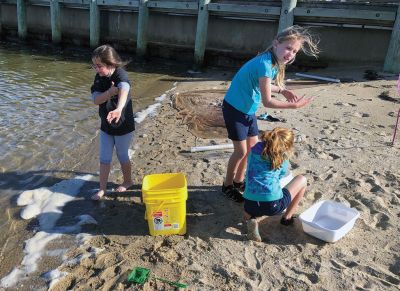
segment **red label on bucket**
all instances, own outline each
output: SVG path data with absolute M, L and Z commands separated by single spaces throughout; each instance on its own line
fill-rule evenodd
M 155 212 L 151 215 L 154 217 L 162 217 L 163 215 L 162 216 L 162 211 L 157 211 L 159 212 Z

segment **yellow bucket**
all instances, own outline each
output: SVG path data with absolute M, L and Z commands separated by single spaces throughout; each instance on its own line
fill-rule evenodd
M 146 175 L 143 180 L 142 187 L 142 197 L 146 207 L 145 219 L 148 221 L 149 230 L 151 236 L 177 234 L 182 235 L 186 233 L 186 201 L 188 196 L 186 179 L 184 173 L 165 173 L 159 174 Z

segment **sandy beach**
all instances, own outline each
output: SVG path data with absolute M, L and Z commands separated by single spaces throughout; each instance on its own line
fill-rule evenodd
M 293 129 L 296 135 L 295 153 L 291 160 L 292 174 L 304 174 L 308 180 L 306 195 L 298 210 L 298 215 L 319 200 L 334 200 L 355 208 L 361 213 L 352 230 L 336 243 L 326 243 L 304 233 L 300 221 L 287 228 L 279 224 L 280 217 L 267 217 L 260 222 L 260 230 L 263 241 L 259 243 L 247 240 L 242 223 L 243 205 L 229 200 L 219 193 L 231 150 L 219 150 L 191 153 L 190 147 L 217 144 L 229 143 L 217 115 L 212 124 L 201 125 L 205 113 L 217 112 L 232 75 L 223 71 L 213 71 L 197 74 L 177 86 L 162 103 L 156 114 L 137 127 L 132 159 L 134 186 L 132 190 L 122 194 L 113 193 L 98 203 L 93 203 L 92 214 L 99 224 L 86 226 L 83 230 L 95 236 L 84 244 L 67 252 L 64 259 L 59 261 L 43 260 L 42 265 L 59 265 L 58 270 L 67 274 L 52 286 L 52 290 L 173 290 L 174 286 L 152 279 L 142 286 L 127 284 L 127 276 L 134 267 L 148 267 L 155 276 L 188 284 L 191 290 L 399 290 L 400 280 L 400 132 L 394 146 L 390 146 L 400 100 L 396 90 L 396 75 L 379 73 L 379 80 L 365 80 L 363 67 L 316 70 L 310 73 L 336 77 L 347 81 L 340 83 L 328 83 L 297 79 L 289 73 L 287 87 L 294 88 L 299 95 L 316 96 L 311 105 L 298 110 L 267 110 L 273 116 L 281 118 L 286 122 L 258 121 L 259 128 L 264 131 L 277 126 Z M 187 201 L 187 234 L 183 236 L 150 237 L 144 215 L 145 205 L 141 203 L 141 185 L 144 175 L 165 172 L 184 172 L 187 178 L 189 197 Z M 94 184 L 81 188 L 81 196 L 89 196 L 84 193 Z M 266 108 L 260 108 L 257 115 L 266 112 Z M 70 202 L 69 209 L 75 209 Z M 187 107 L 178 109 L 179 105 Z

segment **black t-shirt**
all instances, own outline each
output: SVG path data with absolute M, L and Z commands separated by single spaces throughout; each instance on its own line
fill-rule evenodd
M 108 134 L 117 136 L 124 135 L 135 130 L 135 125 L 132 104 L 131 94 L 129 89 L 126 103 L 122 110 L 121 117 L 118 123 L 114 122 L 110 124 L 106 119 L 109 112 L 115 110 L 117 106 L 118 100 L 118 95 L 114 96 L 105 102 L 99 105 L 99 115 L 101 119 L 101 129 Z M 99 76 L 99 74 L 96 74 L 93 85 L 91 87 L 91 93 L 96 92 L 105 92 L 112 86 L 112 82 L 114 82 L 114 86 L 116 86 L 121 82 L 125 82 L 130 84 L 128 77 L 127 72 L 121 68 L 116 68 L 114 72 L 110 77 L 104 76 Z

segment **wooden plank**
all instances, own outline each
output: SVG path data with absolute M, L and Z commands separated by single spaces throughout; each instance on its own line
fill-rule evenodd
M 136 53 L 139 57 L 143 57 L 146 55 L 147 47 L 147 32 L 148 28 L 149 10 L 147 6 L 148 2 L 148 0 L 140 0 L 139 3 L 138 23 L 137 42 Z
M 198 10 L 198 3 L 196 2 L 184 2 L 164 1 L 148 1 L 147 7 L 149 8 L 166 9 L 188 10 Z
M 139 1 L 137 0 L 97 0 L 97 4 L 100 6 L 112 6 L 121 7 L 138 8 L 139 6 Z
M 356 9 L 358 10 L 352 9 L 340 9 L 318 8 L 312 8 L 296 7 L 294 10 L 294 17 L 310 17 L 333 18 L 341 18 L 356 19 L 373 20 L 394 21 L 397 13 L 390 11 L 379 11 Z
M 384 64 L 384 71 L 395 73 L 400 73 L 400 3 L 398 6 L 396 19 L 393 28 L 391 38 L 386 56 Z
M 293 25 L 294 21 L 294 8 L 295 10 L 297 4 L 297 0 L 282 0 L 282 5 L 280 13 L 279 25 L 278 29 L 278 33 L 289 27 Z
M 2 20 L 1 22 L 2 18 L 2 12 L 3 14 L 2 9 L 2 5 L 0 5 L 0 36 L 1 36 L 3 31 L 2 30 Z
M 197 21 L 196 34 L 195 44 L 194 59 L 194 64 L 196 70 L 203 65 L 205 50 L 207 37 L 208 23 L 209 17 L 208 6 L 211 0 L 199 0 L 198 17 Z
M 26 39 L 27 35 L 27 31 L 26 14 L 26 5 L 25 0 L 17 0 L 17 17 L 18 31 L 18 35 L 20 39 Z
M 90 5 L 90 18 L 89 22 L 90 28 L 90 47 L 94 48 L 98 46 L 99 45 L 100 37 L 100 14 L 99 7 L 97 4 L 96 0 L 91 0 Z
M 51 21 L 52 41 L 53 43 L 57 44 L 61 42 L 61 27 L 60 10 L 60 6 L 58 0 L 50 0 L 50 11 Z
M 398 1 L 396 0 L 347 0 L 344 2 L 341 0 L 330 0 L 329 2 L 327 0 L 299 0 L 299 2 L 304 3 L 322 3 L 326 4 L 328 2 L 329 5 L 329 3 L 336 4 L 336 3 L 345 4 L 376 4 L 380 5 L 384 4 L 388 4 L 390 5 Z
M 211 14 L 211 12 L 218 13 L 237 13 L 241 15 L 246 14 L 252 15 L 255 16 L 276 15 L 280 15 L 280 12 L 281 8 L 279 7 L 270 6 L 252 5 L 227 4 L 223 4 L 211 3 L 208 6 L 208 10 Z
M 70 4 L 83 5 L 87 6 L 85 5 L 90 5 L 91 1 L 92 0 L 59 0 L 59 3 Z

